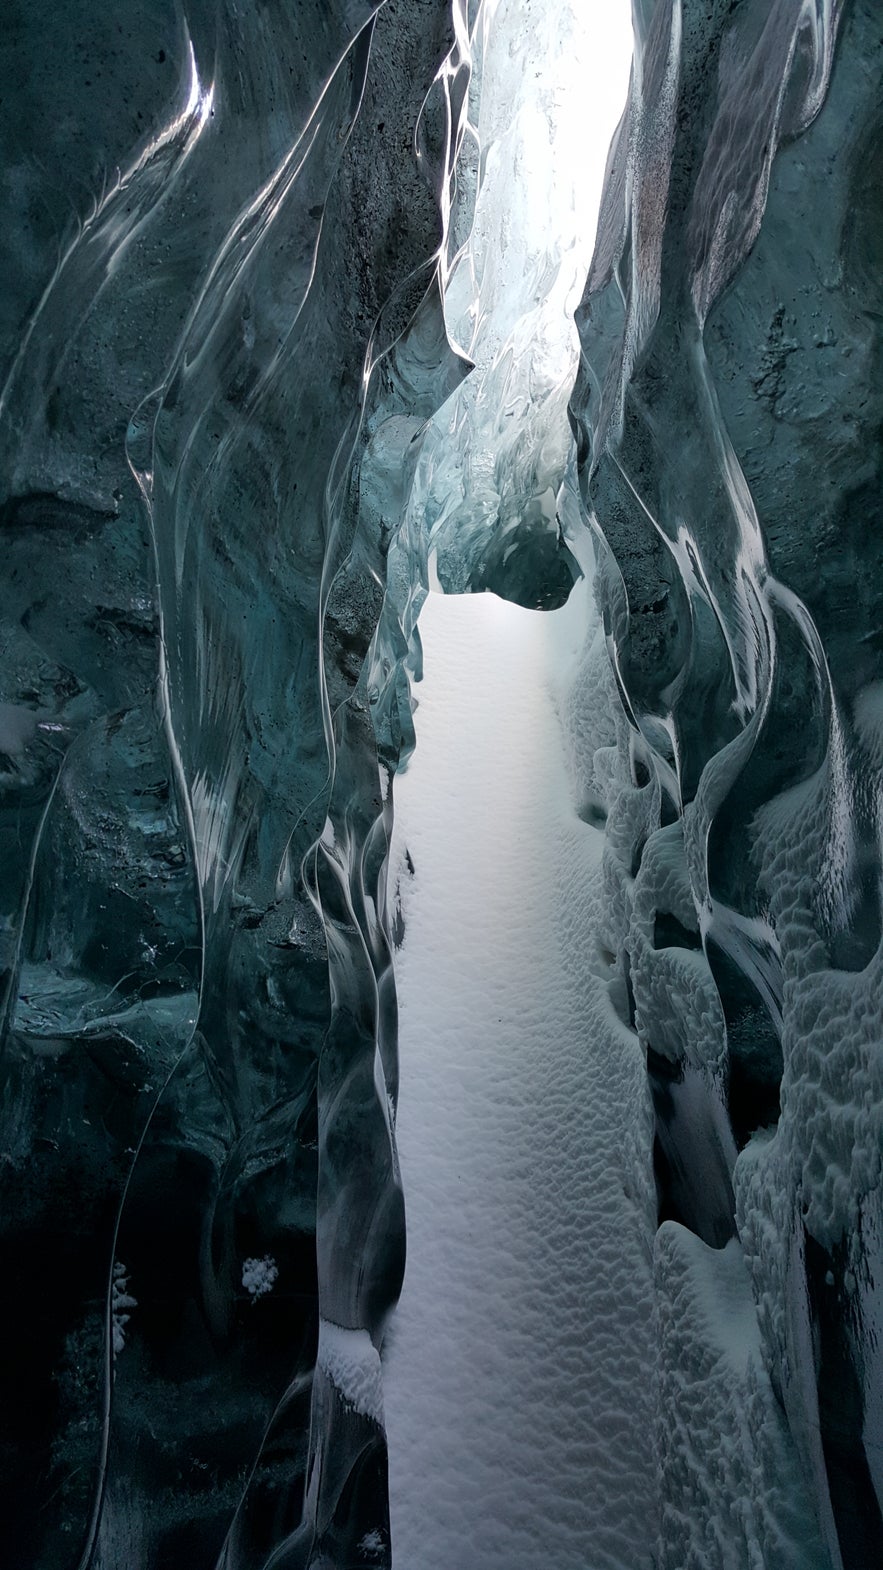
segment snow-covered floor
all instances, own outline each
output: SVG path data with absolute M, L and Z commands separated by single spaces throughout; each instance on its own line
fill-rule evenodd
M 651 1565 L 655 1534 L 648 1219 L 641 1198 L 647 1178 L 632 1168 L 648 1159 L 641 1070 L 633 1040 L 613 1016 L 586 933 L 597 892 L 601 834 L 581 822 L 574 810 L 553 688 L 568 660 L 568 640 L 586 617 L 585 585 L 563 611 L 546 616 L 486 597 L 429 597 L 421 617 L 426 677 L 418 689 L 417 748 L 409 769 L 395 784 L 396 826 L 390 876 L 399 882 L 407 934 L 398 958 L 401 1072 L 398 1132 L 408 1217 L 408 1263 L 403 1296 L 384 1349 L 384 1398 L 389 1441 L 394 1566 L 401 1570 L 643 1570 Z

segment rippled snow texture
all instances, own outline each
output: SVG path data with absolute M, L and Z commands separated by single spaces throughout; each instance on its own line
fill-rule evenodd
M 652 1438 L 651 1121 L 642 1054 L 611 1006 L 598 935 L 601 833 L 578 818 L 557 705 L 574 636 L 579 644 L 590 599 L 584 584 L 566 609 L 546 616 L 484 596 L 428 599 L 421 616 L 427 675 L 417 690 L 417 752 L 397 783 L 392 863 L 401 894 L 406 936 L 395 965 L 400 1004 L 401 1090 L 397 1137 L 406 1193 L 409 1246 L 404 1292 L 384 1352 L 394 1563 L 406 1570 L 448 1570 L 465 1556 L 480 1569 L 635 1570 L 653 1564 L 656 1501 Z

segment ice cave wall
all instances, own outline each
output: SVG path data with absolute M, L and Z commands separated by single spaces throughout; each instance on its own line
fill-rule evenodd
M 881 27 L 875 4 L 659 4 L 636 7 L 636 57 L 629 108 L 611 155 L 596 252 L 578 319 L 584 355 L 571 407 L 578 438 L 582 496 L 598 542 L 597 588 L 620 717 L 619 762 L 586 749 L 587 802 L 607 818 L 608 939 L 624 1009 L 645 1047 L 655 1109 L 660 1228 L 656 1244 L 663 1563 L 871 1566 L 883 1555 L 880 1328 L 883 1102 L 881 1098 L 880 537 Z M 745 1340 L 736 1332 L 736 1304 L 744 1308 Z
M 5 1563 L 55 1565 L 377 1563 L 387 1551 L 384 1439 L 378 1419 L 379 1334 L 400 1282 L 405 1240 L 389 1110 L 395 1093 L 395 1005 L 382 903 L 386 824 L 364 666 L 383 598 L 388 521 L 358 503 L 356 467 L 373 419 L 427 417 L 464 370 L 444 337 L 436 265 L 464 95 L 463 17 L 446 3 L 322 4 L 165 6 L 17 8 L 3 26 L 5 228 L 12 237 L 3 306 L 2 513 L 3 1243 L 6 1264 L 3 1517 Z M 411 716 L 382 700 L 383 670 L 374 678 L 386 764 L 393 765 Z

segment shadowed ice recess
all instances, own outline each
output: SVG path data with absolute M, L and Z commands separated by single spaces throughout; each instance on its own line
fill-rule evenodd
M 602 0 L 71 0 L 38 8 L 11 0 L 0 34 L 0 855 L 0 1222 L 4 1262 L 0 1562 L 20 1570 L 664 1570 L 876 1570 L 883 1561 L 883 1119 L 881 369 L 883 25 L 876 0 L 635 0 L 616 47 Z

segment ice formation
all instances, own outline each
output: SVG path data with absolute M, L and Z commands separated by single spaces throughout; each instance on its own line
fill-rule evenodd
M 876 1341 L 883 1131 L 881 1067 L 880 776 L 875 754 L 879 603 L 875 537 L 880 465 L 879 290 L 880 16 L 874 5 L 662 5 L 636 8 L 636 52 L 629 107 L 611 154 L 597 246 L 578 319 L 584 356 L 572 401 L 583 502 L 597 541 L 596 588 L 629 740 L 620 767 L 634 789 L 614 801 L 607 824 L 612 936 L 635 1030 L 645 1049 L 656 1114 L 661 1227 L 655 1251 L 660 1333 L 660 1440 L 663 1564 L 873 1565 L 882 1555 L 879 1364 Z M 739 1249 L 760 1332 L 750 1365 L 739 1376 L 740 1462 L 712 1458 L 732 1425 L 733 1383 L 688 1374 L 690 1346 L 716 1356 L 737 1254 Z M 730 1259 L 725 1269 L 672 1229 L 675 1223 Z M 788 1453 L 775 1466 L 766 1451 L 775 1418 Z M 706 1458 L 690 1457 L 704 1434 Z
M 25 1570 L 429 1568 L 391 1548 L 381 1351 L 406 1264 L 393 948 L 410 913 L 392 837 L 397 773 L 414 746 L 413 684 L 422 672 L 417 620 L 429 589 L 497 591 L 529 618 L 562 614 L 571 630 L 540 735 L 564 757 L 535 768 L 544 824 L 561 852 L 543 945 L 566 933 L 568 1050 L 586 1170 L 570 1149 L 574 1183 L 629 1169 L 628 1218 L 647 1233 L 633 1270 L 599 1243 L 598 1325 L 618 1270 L 636 1308 L 617 1384 L 608 1347 L 562 1467 L 585 1508 L 552 1570 L 622 1564 L 623 1570 L 875 1570 L 883 1560 L 883 1121 L 881 872 L 883 725 L 880 550 L 881 22 L 877 0 L 633 0 L 634 56 L 626 111 L 611 146 L 594 255 L 589 207 L 573 207 L 580 138 L 591 135 L 587 7 L 541 0 L 71 1 L 12 9 L 0 36 L 4 286 L 0 299 L 0 979 L 3 1304 L 2 1562 Z M 532 186 L 560 109 L 574 153 Z M 606 1054 L 610 1118 L 592 1117 L 591 1074 Z M 608 1412 L 623 1454 L 592 1453 L 599 1412 Z M 607 1500 L 628 1480 L 642 1491 L 631 1517 Z M 464 1541 L 467 1570 L 496 1562 Z M 584 1009 L 585 1061 L 569 1009 Z

